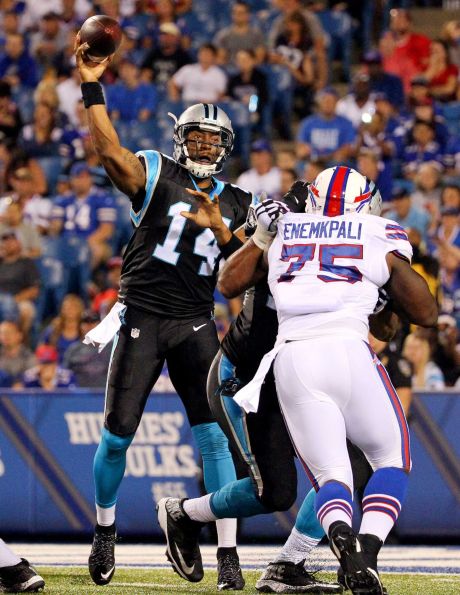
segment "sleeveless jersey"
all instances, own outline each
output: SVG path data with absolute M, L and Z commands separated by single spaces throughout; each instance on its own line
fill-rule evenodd
M 237 376 L 244 382 L 249 381 L 254 375 L 263 356 L 274 346 L 278 330 L 278 320 L 274 301 L 269 288 L 267 279 L 263 279 L 257 285 L 246 292 L 244 298 L 243 307 L 224 338 L 221 345 L 222 350 L 236 368 Z M 304 212 L 307 195 L 290 191 L 281 200 L 289 207 L 292 212 Z M 249 215 L 246 227 L 249 234 L 253 233 L 257 221 Z M 252 208 L 259 203 L 258 196 L 253 196 Z
M 279 223 L 277 235 L 268 252 L 269 270 L 269 285 L 276 304 L 279 322 L 279 337 L 283 339 L 298 339 L 316 336 L 320 333 L 333 334 L 341 331 L 357 333 L 367 341 L 368 317 L 373 311 L 378 297 L 378 289 L 388 281 L 390 274 L 385 257 L 390 251 L 410 262 L 412 249 L 404 229 L 394 221 L 371 215 L 350 214 L 334 217 L 287 213 Z
M 181 211 L 195 211 L 196 199 L 186 192 L 185 188 L 198 189 L 188 171 L 172 159 L 156 151 L 142 151 L 136 154 L 144 159 L 146 168 L 145 196 L 142 205 L 132 205 L 131 216 L 135 229 L 126 249 L 123 259 L 119 296 L 122 301 L 154 314 L 174 319 L 194 318 L 212 313 L 216 275 L 220 258 L 220 251 L 211 230 L 202 228 L 180 215 Z M 252 196 L 237 187 L 213 178 L 214 188 L 213 193 L 217 194 L 224 222 L 232 230 L 239 228 L 244 222 Z
M 262 358 L 274 345 L 278 330 L 278 322 L 274 302 L 269 290 L 267 281 L 263 280 L 245 293 L 243 307 L 237 317 L 232 323 L 221 344 L 221 349 L 236 368 L 237 376 L 244 382 L 248 382 L 254 375 Z

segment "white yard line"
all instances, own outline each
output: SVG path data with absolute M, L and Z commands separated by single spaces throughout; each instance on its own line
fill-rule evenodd
M 460 574 L 460 547 L 388 546 L 383 549 L 379 558 L 380 569 L 385 572 L 408 572 L 415 573 Z M 15 543 L 11 546 L 20 555 L 25 557 L 38 566 L 86 566 L 91 544 L 65 544 Z M 168 567 L 164 552 L 165 545 L 134 545 L 119 543 L 116 547 L 117 565 L 120 569 L 133 567 L 150 569 Z M 279 546 L 242 546 L 238 548 L 241 563 L 244 569 L 262 570 L 279 549 Z M 325 570 L 336 570 L 337 564 L 328 547 L 319 547 L 315 552 L 314 559 L 316 564 Z M 215 547 L 206 545 L 201 548 L 205 568 L 216 568 Z

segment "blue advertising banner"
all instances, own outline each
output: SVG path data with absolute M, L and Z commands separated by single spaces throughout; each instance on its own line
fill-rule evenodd
M 95 520 L 92 464 L 103 422 L 103 391 L 78 390 L 49 392 L 29 390 L 20 392 L 4 390 L 0 393 L 0 526 L 3 532 L 27 534 L 91 534 Z M 164 496 L 193 497 L 200 495 L 201 468 L 197 463 L 198 455 L 181 401 L 175 394 L 161 394 L 153 393 L 149 400 L 137 434 L 127 454 L 126 474 L 121 486 L 117 511 L 117 526 L 120 534 L 161 536 L 156 520 L 155 503 Z M 409 494 L 397 527 L 399 536 L 423 535 L 459 537 L 460 517 L 460 401 L 458 393 L 418 394 L 414 399 L 414 419 L 411 425 L 412 447 L 414 466 L 409 485 Z M 289 512 L 244 519 L 241 533 L 246 537 L 277 539 L 286 536 L 292 527 L 297 510 L 310 486 L 299 466 L 298 502 Z

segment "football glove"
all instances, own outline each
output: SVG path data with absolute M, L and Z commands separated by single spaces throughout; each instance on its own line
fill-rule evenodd
M 292 185 L 288 192 L 282 197 L 281 201 L 286 204 L 289 208 L 291 212 L 298 213 L 305 212 L 305 206 L 307 201 L 308 195 L 308 190 L 311 183 L 297 180 Z
M 251 237 L 254 233 L 256 229 L 257 225 L 257 219 L 255 215 L 255 208 L 264 201 L 267 200 L 267 194 L 263 191 L 259 196 L 253 195 L 253 199 L 249 207 L 247 214 L 246 220 L 244 225 L 245 237 L 247 238 Z
M 254 214 L 257 220 L 257 228 L 252 238 L 254 242 L 260 249 L 264 250 L 269 244 L 276 234 L 278 222 L 283 215 L 289 212 L 289 208 L 282 202 L 270 199 L 269 198 L 255 207 Z
M 381 288 L 379 288 L 378 293 L 378 298 L 372 314 L 378 314 L 383 311 L 384 308 L 391 302 L 391 298 L 385 289 Z

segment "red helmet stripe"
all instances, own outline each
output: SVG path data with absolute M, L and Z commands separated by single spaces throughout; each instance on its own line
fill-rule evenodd
M 329 216 L 336 216 L 344 213 L 344 203 L 345 193 L 348 177 L 350 172 L 350 168 L 345 166 L 338 166 L 335 171 L 330 181 L 327 192 L 326 201 L 324 209 L 324 215 Z

